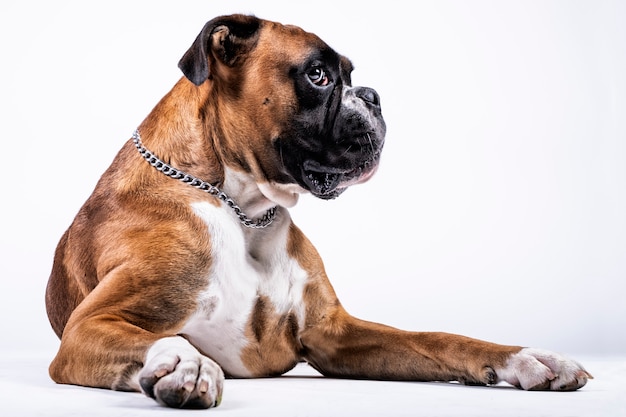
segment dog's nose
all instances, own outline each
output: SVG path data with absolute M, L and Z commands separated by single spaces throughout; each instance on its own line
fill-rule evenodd
M 367 87 L 356 87 L 355 95 L 367 103 L 376 106 L 380 106 L 380 99 L 378 93 L 374 89 Z

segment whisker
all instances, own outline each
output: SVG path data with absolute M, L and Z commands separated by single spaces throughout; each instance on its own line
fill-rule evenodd
M 352 147 L 352 145 L 349 145 L 344 152 L 341 152 L 343 153 L 339 156 L 342 157 L 348 153 Z
M 371 139 L 370 133 L 368 133 L 370 132 L 366 133 L 366 136 L 369 142 L 371 150 L 372 150 L 372 153 L 376 152 L 375 151 L 373 143 Z
M 283 166 L 285 166 L 285 164 L 283 154 L 283 147 L 282 142 L 279 146 L 279 152 L 281 161 Z

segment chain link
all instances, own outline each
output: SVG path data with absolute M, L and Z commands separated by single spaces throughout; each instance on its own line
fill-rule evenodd
M 276 216 L 277 206 L 271 208 L 260 218 L 256 220 L 249 218 L 235 202 L 227 195 L 217 187 L 200 179 L 175 168 L 164 162 L 143 146 L 140 135 L 138 130 L 135 130 L 132 136 L 133 141 L 141 156 L 152 166 L 167 176 L 180 181 L 216 197 L 224 202 L 233 210 L 240 220 L 243 225 L 249 228 L 260 229 L 265 228 L 271 224 Z

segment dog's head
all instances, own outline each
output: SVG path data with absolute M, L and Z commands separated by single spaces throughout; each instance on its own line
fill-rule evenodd
M 352 63 L 337 53 L 315 35 L 298 28 L 243 15 L 217 17 L 207 23 L 179 64 L 185 76 L 198 87 L 209 83 L 221 114 L 213 115 L 223 124 L 219 127 L 226 138 L 224 157 L 228 163 L 253 173 L 258 183 L 295 184 L 316 196 L 325 199 L 335 198 L 349 186 L 369 180 L 377 168 L 384 141 L 385 125 L 382 117 L 379 97 L 374 89 L 351 86 Z

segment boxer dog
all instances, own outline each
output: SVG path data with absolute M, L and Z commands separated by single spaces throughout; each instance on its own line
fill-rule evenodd
M 316 249 L 289 217 L 289 210 L 305 192 L 325 200 L 337 197 L 350 186 L 367 181 L 377 169 L 386 133 L 378 94 L 372 88 L 351 86 L 352 63 L 314 35 L 295 27 L 243 15 L 218 17 L 208 22 L 178 64 L 184 76 L 154 108 L 116 157 L 58 244 L 46 294 L 47 316 L 62 342 L 49 370 L 55 382 L 128 391 L 141 391 L 167 407 L 208 408 L 220 404 L 225 377 L 244 378 L 279 376 L 303 360 L 327 377 L 415 381 L 454 381 L 474 385 L 490 385 L 505 381 L 521 389 L 570 391 L 583 387 L 591 376 L 578 363 L 550 351 L 496 344 L 448 333 L 404 331 L 349 316 L 337 299 Z

